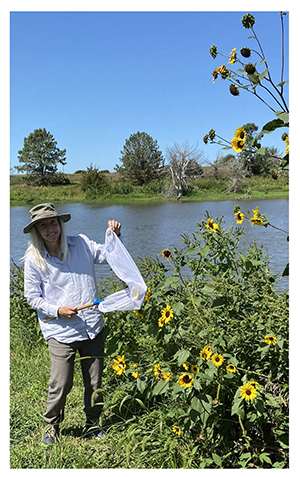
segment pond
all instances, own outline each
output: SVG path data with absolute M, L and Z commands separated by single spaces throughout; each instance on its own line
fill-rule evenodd
M 58 212 L 69 212 L 73 218 L 66 224 L 67 235 L 74 235 L 83 233 L 93 240 L 103 244 L 108 220 L 115 219 L 122 223 L 122 232 L 123 242 L 131 255 L 136 261 L 140 257 L 149 256 L 153 257 L 166 248 L 180 248 L 182 244 L 180 234 L 190 234 L 196 230 L 196 224 L 204 219 L 206 209 L 213 218 L 224 216 L 224 222 L 223 226 L 227 228 L 235 222 L 233 209 L 236 202 L 232 201 L 208 202 L 181 202 L 156 202 L 123 204 L 93 203 L 56 205 Z M 251 226 L 248 221 L 244 221 L 243 225 L 245 233 L 241 241 L 241 246 L 243 250 L 255 240 L 263 244 L 268 254 L 271 258 L 271 272 L 275 274 L 283 271 L 288 260 L 288 243 L 286 234 L 270 227 Z M 22 233 L 23 227 L 30 222 L 29 210 L 32 206 L 13 206 L 10 210 L 10 250 L 11 258 L 19 265 L 27 246 L 28 236 Z M 289 204 L 288 200 L 262 200 L 260 201 L 240 201 L 240 207 L 245 212 L 259 206 L 259 211 L 268 217 L 272 216 L 271 224 L 288 231 Z M 111 273 L 107 264 L 95 267 L 98 280 Z M 288 289 L 288 277 L 282 277 L 278 285 L 278 290 Z

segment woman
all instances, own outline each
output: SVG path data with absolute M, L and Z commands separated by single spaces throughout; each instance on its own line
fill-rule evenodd
M 51 372 L 48 392 L 47 409 L 43 417 L 48 425 L 43 440 L 45 444 L 54 443 L 59 424 L 64 419 L 64 408 L 67 395 L 72 388 L 75 357 L 77 350 L 81 357 L 90 356 L 92 358 L 80 360 L 85 390 L 84 397 L 84 409 L 86 416 L 86 431 L 101 439 L 103 434 L 98 425 L 102 400 L 100 389 L 103 366 L 104 342 L 104 321 L 101 313 L 97 307 L 77 311 L 78 306 L 97 300 L 98 296 L 94 264 L 105 262 L 105 246 L 90 240 L 85 235 L 65 236 L 64 223 L 70 220 L 70 214 L 59 214 L 51 203 L 37 205 L 30 210 L 31 221 L 22 231 L 31 234 L 31 242 L 24 256 L 24 289 L 29 305 L 37 311 L 42 333 L 48 344 L 51 361 Z M 107 225 L 120 237 L 121 223 L 111 219 Z M 49 317 L 55 317 L 51 320 L 43 320 Z

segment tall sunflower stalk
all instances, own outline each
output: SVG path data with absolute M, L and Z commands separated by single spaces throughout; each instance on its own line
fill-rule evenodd
M 234 47 L 229 55 L 225 55 L 219 51 L 214 44 L 210 49 L 210 55 L 215 58 L 219 55 L 229 59 L 228 63 L 232 66 L 236 63 L 243 68 L 239 68 L 235 71 L 223 64 L 214 70 L 212 74 L 214 83 L 217 78 L 220 75 L 222 79 L 228 79 L 230 83 L 229 91 L 234 96 L 238 96 L 241 88 L 254 95 L 275 113 L 279 106 L 281 113 L 288 113 L 289 109 L 284 97 L 284 93 L 283 89 L 284 85 L 288 80 L 284 80 L 284 25 L 283 18 L 285 13 L 280 11 L 281 25 L 281 76 L 280 81 L 277 85 L 272 79 L 270 70 L 262 46 L 254 29 L 255 17 L 249 13 L 242 18 L 242 24 L 246 29 L 250 29 L 253 35 L 250 37 L 256 40 L 258 50 L 244 47 L 240 49 L 241 58 Z M 269 94 L 274 102 L 274 106 L 269 104 L 256 90 L 260 87 Z M 253 53 L 259 58 L 255 63 L 249 62 L 246 63 L 244 59 L 248 59 Z M 267 68 L 260 73 L 257 68 L 258 61 L 260 61 L 261 66 Z

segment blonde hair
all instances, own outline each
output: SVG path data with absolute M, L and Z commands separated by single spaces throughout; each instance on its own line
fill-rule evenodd
M 34 261 L 37 267 L 41 269 L 42 271 L 46 271 L 47 263 L 45 259 L 42 254 L 42 249 L 44 242 L 39 232 L 38 231 L 37 227 L 33 227 L 30 234 L 31 241 L 22 259 L 24 262 L 28 256 L 32 255 Z M 64 222 L 59 218 L 57 218 L 59 224 L 61 232 L 60 237 L 60 251 L 62 255 L 62 260 L 65 260 L 67 258 L 68 250 L 68 246 L 66 238 Z

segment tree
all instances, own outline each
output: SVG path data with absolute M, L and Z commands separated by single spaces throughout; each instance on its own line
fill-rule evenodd
M 278 149 L 274 147 L 267 147 L 261 148 L 260 142 L 264 135 L 262 132 L 258 133 L 257 134 L 258 128 L 254 123 L 247 123 L 242 127 L 247 133 L 245 141 L 245 149 L 239 153 L 239 158 L 247 169 L 251 175 L 258 175 L 270 173 L 271 169 L 277 164 L 277 165 L 281 163 L 281 158 Z M 262 152 L 257 152 L 258 149 Z
M 36 185 L 48 185 L 53 179 L 59 164 L 66 165 L 66 149 L 61 150 L 57 148 L 57 143 L 52 134 L 45 129 L 37 129 L 26 138 L 24 138 L 24 146 L 22 150 L 18 151 L 18 156 L 19 162 L 24 164 L 21 166 L 16 166 L 16 170 L 19 172 L 26 172 L 26 179 L 27 181 Z
M 95 167 L 91 164 L 87 169 L 87 170 L 82 172 L 82 176 L 80 181 L 80 185 L 81 189 L 85 192 L 88 199 L 96 198 L 100 196 L 109 191 L 110 185 L 105 176 L 103 172 L 99 171 L 99 167 Z
M 138 185 L 142 185 L 148 183 L 158 177 L 158 173 L 164 164 L 164 159 L 162 153 L 159 149 L 157 141 L 152 138 L 151 136 L 144 132 L 138 132 L 131 135 L 126 141 L 123 149 L 121 153 L 120 161 L 124 164 L 120 167 L 117 166 L 115 169 L 126 174 L 128 178 Z
M 169 162 L 169 168 L 173 183 L 173 186 L 177 194 L 177 201 L 184 193 L 184 189 L 187 184 L 188 179 L 197 178 L 203 174 L 203 170 L 198 161 L 203 157 L 203 151 L 198 151 L 198 144 L 194 147 L 187 142 L 180 146 L 179 144 L 175 143 L 173 147 L 167 147 L 167 155 Z

